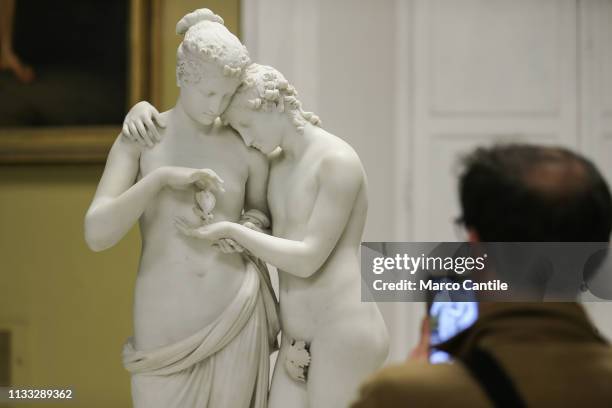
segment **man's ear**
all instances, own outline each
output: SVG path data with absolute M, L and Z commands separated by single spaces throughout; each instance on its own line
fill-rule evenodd
M 470 227 L 468 227 L 467 230 L 467 234 L 468 242 L 472 243 L 476 243 L 481 242 L 481 241 L 480 237 L 478 233 L 474 228 Z

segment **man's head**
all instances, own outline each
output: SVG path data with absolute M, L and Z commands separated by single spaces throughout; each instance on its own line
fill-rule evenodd
M 462 212 L 461 220 L 469 230 L 477 235 L 480 241 L 496 242 L 609 242 L 612 225 L 612 200 L 608 186 L 596 167 L 587 159 L 564 148 L 516 144 L 477 149 L 463 160 L 464 170 L 460 177 L 459 189 Z

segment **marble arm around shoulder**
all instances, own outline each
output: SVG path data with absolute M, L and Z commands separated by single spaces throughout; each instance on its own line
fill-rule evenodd
M 166 124 L 160 113 L 153 105 L 146 101 L 140 101 L 133 106 L 127 114 L 124 120 L 121 134 L 128 139 L 144 147 L 152 147 L 161 140 L 161 136 L 158 127 L 165 128 Z

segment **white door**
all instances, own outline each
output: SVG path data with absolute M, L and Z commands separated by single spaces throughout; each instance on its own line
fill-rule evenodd
M 612 0 L 244 0 L 242 17 L 244 38 L 255 61 L 276 66 L 297 86 L 306 108 L 321 116 L 324 127 L 348 141 L 357 150 L 365 166 L 370 184 L 370 207 L 364 240 L 411 240 L 456 240 L 452 221 L 458 214 L 456 178 L 457 157 L 476 146 L 505 140 L 560 144 L 582 151 L 593 158 L 612 182 Z M 380 305 L 392 335 L 391 360 L 403 360 L 418 337 L 419 320 L 425 308 L 422 304 L 390 303 Z M 593 306 L 596 321 L 612 338 L 612 320 L 604 316 L 612 310 L 604 303 Z
M 560 144 L 574 148 L 578 145 L 577 124 L 577 66 L 576 62 L 577 10 L 575 0 L 417 0 L 415 12 L 414 128 L 413 175 L 414 239 L 422 241 L 457 240 L 452 222 L 459 214 L 457 195 L 457 159 L 478 145 L 504 141 L 523 141 Z

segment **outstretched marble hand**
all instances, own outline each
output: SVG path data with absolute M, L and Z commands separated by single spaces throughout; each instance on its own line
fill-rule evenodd
M 183 217 L 177 216 L 175 219 L 175 225 L 180 232 L 185 235 L 194 238 L 203 239 L 214 242 L 229 237 L 229 231 L 233 223 L 227 221 L 223 221 L 202 225 L 195 225 Z
M 214 216 L 213 211 L 216 204 L 216 197 L 210 190 L 206 189 L 207 190 L 202 190 L 195 193 L 195 200 L 196 204 L 193 209 L 195 214 L 202 220 L 202 225 L 207 225 L 213 222 Z M 227 238 L 223 238 L 211 244 L 212 246 L 220 249 L 224 253 L 243 252 L 244 248 L 231 239 Z

